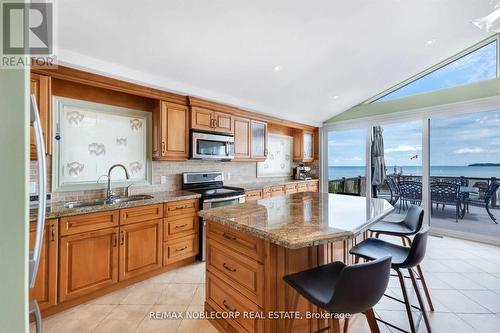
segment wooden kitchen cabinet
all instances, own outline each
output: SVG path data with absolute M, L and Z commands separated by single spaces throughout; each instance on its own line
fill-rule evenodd
M 43 135 L 46 154 L 51 154 L 50 129 L 50 79 L 48 76 L 32 73 L 30 86 L 31 88 L 31 93 L 35 95 L 37 103 Z M 35 142 L 34 129 L 30 127 L 30 160 L 37 160 L 36 140 Z
M 241 159 L 244 160 L 249 160 L 251 156 L 251 120 L 244 118 L 234 118 L 234 152 L 235 160 Z
M 118 245 L 118 239 L 119 227 L 87 232 L 61 237 L 60 242 L 59 285 L 59 302 L 73 299 L 104 288 L 118 282 L 118 260 L 119 256 Z
M 153 116 L 153 157 L 158 160 L 183 161 L 189 159 L 189 111 L 187 106 L 177 104 L 164 101 L 160 102 L 159 110 L 155 110 Z
M 34 288 L 29 290 L 29 299 L 31 300 L 36 299 L 41 310 L 57 304 L 57 272 L 58 250 L 58 224 L 57 220 L 47 220 L 44 232 L 44 239 L 42 247 L 41 258 L 38 269 Z M 30 249 L 33 249 L 35 240 L 36 228 L 36 223 L 30 223 Z
M 120 227 L 119 241 L 120 243 L 119 266 L 119 280 L 121 281 L 158 269 L 162 266 L 162 218 L 154 220 L 130 224 Z
M 193 129 L 209 131 L 213 132 L 232 133 L 233 131 L 233 124 L 232 115 L 225 113 L 197 107 L 192 107 L 191 112 L 191 128 Z
M 293 162 L 312 162 L 314 159 L 314 149 L 315 151 L 314 143 L 315 137 L 314 132 L 305 130 L 295 130 L 293 134 Z

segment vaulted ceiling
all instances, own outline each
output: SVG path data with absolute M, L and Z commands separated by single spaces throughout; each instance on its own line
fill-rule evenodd
M 168 90 L 219 101 L 259 112 L 316 125 L 487 37 L 487 33 L 473 26 L 469 21 L 487 14 L 494 8 L 492 0 L 317 0 L 313 1 L 283 0 L 264 1 L 222 0 L 201 1 L 191 0 L 144 1 L 122 0 L 73 0 L 58 1 L 57 16 L 58 54 L 62 63 Z

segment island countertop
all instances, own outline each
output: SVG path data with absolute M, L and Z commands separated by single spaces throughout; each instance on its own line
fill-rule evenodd
M 234 205 L 199 211 L 199 215 L 208 221 L 216 222 L 270 242 L 291 249 L 295 249 L 313 246 L 353 238 L 393 211 L 394 207 L 385 200 L 376 198 L 367 200 L 363 197 L 311 192 L 302 192 L 293 194 Z

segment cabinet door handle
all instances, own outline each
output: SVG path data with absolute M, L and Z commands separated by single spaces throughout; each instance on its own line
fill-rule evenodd
M 113 247 L 116 247 L 117 245 L 117 239 L 118 237 L 116 232 L 115 234 L 114 232 L 112 241 L 113 243 Z
M 188 246 L 184 246 L 184 247 L 176 249 L 176 250 L 174 251 L 179 252 L 183 251 L 188 248 Z
M 54 241 L 55 239 L 55 225 L 53 224 L 51 224 L 51 239 L 49 240 Z
M 120 234 L 120 245 L 123 245 L 125 240 L 125 236 L 123 231 L 121 231 Z
M 187 226 L 189 224 L 181 224 L 183 225 L 178 225 L 174 227 L 177 229 L 182 228 Z
M 236 239 L 237 238 L 229 234 L 225 233 L 223 233 L 223 237 L 229 240 L 235 241 Z
M 236 312 L 236 309 L 232 308 L 228 305 L 226 300 L 225 300 L 222 302 L 225 308 L 231 312 Z
M 236 269 L 232 268 L 227 265 L 227 263 L 223 263 L 223 264 L 222 266 L 227 270 L 231 272 L 236 272 Z
M 162 140 L 162 153 L 164 154 L 166 150 L 166 145 L 164 140 Z

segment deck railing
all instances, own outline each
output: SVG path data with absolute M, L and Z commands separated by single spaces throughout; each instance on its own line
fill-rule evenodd
M 352 177 L 329 180 L 329 192 L 334 193 L 366 196 L 366 177 L 362 176 Z M 498 179 L 494 177 L 488 178 L 484 177 L 446 176 L 431 176 L 430 178 L 431 182 L 452 182 L 464 186 L 477 187 L 479 192 L 479 197 L 485 193 L 492 181 L 497 181 Z M 421 181 L 422 176 L 408 175 L 401 175 L 389 175 L 398 181 Z M 390 190 L 386 183 L 376 187 L 377 194 L 384 196 L 390 194 Z M 499 207 L 500 201 L 495 195 L 491 202 L 491 206 L 497 208 Z

